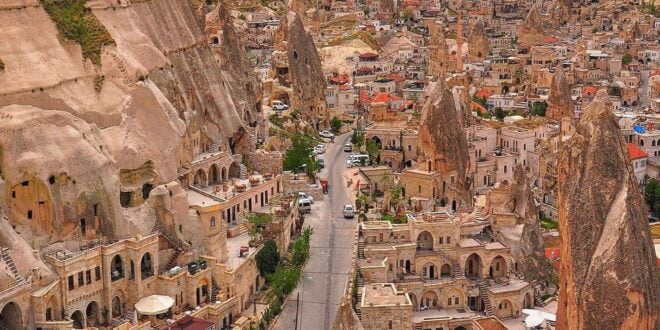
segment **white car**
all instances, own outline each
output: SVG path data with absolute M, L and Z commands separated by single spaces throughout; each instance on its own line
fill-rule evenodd
M 324 145 L 322 144 L 320 144 L 314 147 L 314 153 L 317 154 L 321 154 L 325 153 L 326 150 Z
M 344 205 L 343 212 L 344 218 L 353 218 L 354 216 L 355 211 L 352 205 L 350 204 Z
M 299 195 L 299 199 L 305 199 L 309 200 L 311 204 L 315 203 L 313 197 L 304 192 L 299 192 L 298 195 Z
M 346 164 L 346 166 L 350 168 L 350 167 L 359 166 L 364 166 L 369 164 L 369 156 L 365 154 L 352 154 L 347 157 Z
M 287 105 L 281 101 L 276 100 L 272 102 L 272 109 L 276 111 L 283 111 L 288 109 L 288 105 Z
M 348 143 L 344 145 L 343 150 L 345 152 L 351 152 L 353 151 L 353 147 L 352 144 Z
M 326 130 L 323 130 L 319 132 L 319 134 L 320 136 L 326 138 L 333 138 L 334 136 L 335 135 L 331 132 Z

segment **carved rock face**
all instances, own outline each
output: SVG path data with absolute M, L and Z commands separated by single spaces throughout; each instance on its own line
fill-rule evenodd
M 572 103 L 570 87 L 562 69 L 558 67 L 556 69 L 552 79 L 549 97 L 548 98 L 548 107 L 546 115 L 547 118 L 555 120 L 560 120 L 564 117 L 570 117 L 573 110 L 573 103 Z
M 459 210 L 472 210 L 472 196 L 470 192 L 469 183 L 465 181 L 469 160 L 467 150 L 467 141 L 451 91 L 438 82 L 431 92 L 429 99 L 423 109 L 419 133 L 421 155 L 418 160 L 420 169 L 440 172 L 448 185 L 450 181 L 448 177 L 451 173 L 455 173 L 455 196 Z M 439 191 L 442 198 L 444 191 Z
M 612 106 L 605 91 L 601 90 L 587 108 L 571 139 L 565 142 L 560 153 L 558 172 L 559 178 L 559 214 L 561 241 L 561 261 L 560 294 L 557 329 L 653 329 L 656 324 L 659 303 L 660 285 L 656 272 L 655 258 L 645 213 L 645 206 L 627 152 L 626 145 L 616 120 L 611 111 Z
M 469 51 L 468 56 L 470 61 L 475 61 L 483 59 L 489 54 L 489 43 L 484 30 L 484 23 L 480 17 L 472 26 L 470 34 L 468 38 Z
M 520 44 L 529 46 L 541 43 L 544 37 L 545 31 L 544 27 L 544 23 L 541 17 L 539 8 L 537 6 L 533 6 L 524 21 L 520 26 L 518 31 L 519 41 Z
M 444 77 L 447 72 L 449 71 L 450 61 L 449 53 L 444 34 L 444 28 L 434 22 L 429 25 L 430 38 L 429 43 L 429 64 L 428 71 L 429 75 L 439 77 Z

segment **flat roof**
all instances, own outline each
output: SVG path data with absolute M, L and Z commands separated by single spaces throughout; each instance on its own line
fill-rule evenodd
M 392 305 L 413 306 L 407 295 L 402 291 L 397 291 L 393 283 L 375 283 L 366 285 L 363 287 L 362 304 L 363 308 L 366 307 Z

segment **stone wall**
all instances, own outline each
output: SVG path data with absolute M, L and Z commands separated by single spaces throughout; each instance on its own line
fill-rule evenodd
M 276 151 L 272 152 L 257 151 L 245 154 L 245 161 L 249 169 L 257 172 L 261 174 L 270 174 L 277 175 L 283 173 L 283 157 L 282 153 Z

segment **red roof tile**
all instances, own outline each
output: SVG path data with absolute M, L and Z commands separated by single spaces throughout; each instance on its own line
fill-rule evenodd
M 627 145 L 630 158 L 632 160 L 649 157 L 648 156 L 648 154 L 643 150 L 636 145 L 637 144 L 628 143 Z
M 595 95 L 597 91 L 597 89 L 595 87 L 591 86 L 585 86 L 584 88 L 583 86 L 582 93 L 584 94 L 591 95 Z
M 480 98 L 487 98 L 493 95 L 494 93 L 492 90 L 484 88 L 483 88 L 479 90 L 478 90 L 475 95 Z

